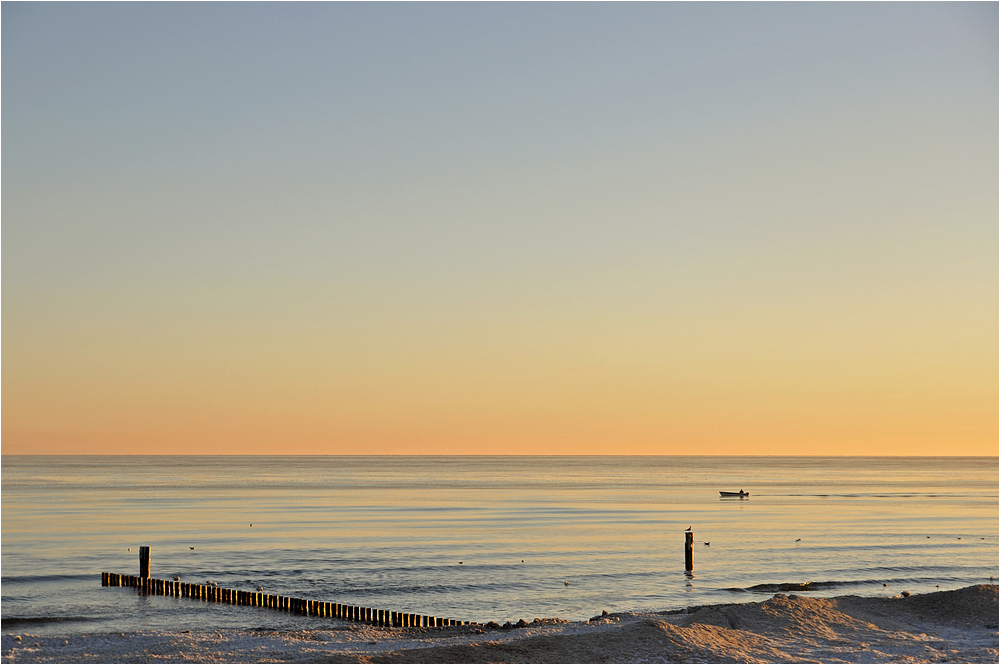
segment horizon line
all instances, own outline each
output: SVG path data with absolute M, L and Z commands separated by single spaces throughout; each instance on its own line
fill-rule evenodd
M 578 454 L 488 454 L 462 453 L 457 454 L 417 453 L 320 454 L 268 453 L 35 453 L 16 453 L 4 454 L 0 451 L 0 457 L 170 457 L 568 457 L 728 457 L 733 458 L 758 457 L 807 458 L 827 458 L 831 457 L 852 458 L 931 458 L 952 457 L 956 458 L 995 457 L 1000 458 L 1000 453 L 992 455 L 964 455 L 960 454 L 914 455 L 890 454 L 874 455 L 824 454 L 798 454 L 794 455 L 772 454 L 745 454 L 741 455 L 721 454 L 619 454 L 612 455 L 582 453 Z

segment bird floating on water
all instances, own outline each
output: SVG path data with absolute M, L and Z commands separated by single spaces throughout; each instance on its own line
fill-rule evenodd
M 568 581 L 564 581 L 564 585 L 567 586 L 571 585 L 570 584 Z
M 180 577 L 176 575 L 171 578 L 175 581 L 179 581 L 180 579 Z
M 706 546 L 710 546 L 710 542 L 704 542 L 705 547 Z
M 801 538 L 799 538 L 794 541 L 796 542 L 800 542 L 801 540 Z

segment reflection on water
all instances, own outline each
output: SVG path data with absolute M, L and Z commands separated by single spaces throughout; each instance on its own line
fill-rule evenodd
M 747 599 L 755 587 L 814 582 L 808 594 L 885 593 L 883 584 L 916 592 L 976 584 L 997 575 L 998 472 L 997 458 L 915 458 L 513 457 L 3 457 L 2 498 L 3 621 L 36 617 L 63 633 L 111 626 L 135 628 L 209 621 L 221 627 L 272 625 L 301 620 L 239 608 L 206 608 L 178 599 L 144 598 L 99 587 L 100 571 L 136 573 L 139 545 L 151 545 L 153 575 L 249 589 L 465 619 L 502 621 L 547 616 L 580 619 L 608 610 L 655 609 Z M 690 525 L 695 533 L 694 575 L 684 574 L 684 531 Z M 720 498 L 719 491 L 743 487 L 752 498 Z

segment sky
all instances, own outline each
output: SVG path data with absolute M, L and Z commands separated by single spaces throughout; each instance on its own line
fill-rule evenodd
M 998 455 L 998 179 L 998 3 L 546 3 L 2 3 L 2 449 L 5 454 L 411 454 Z

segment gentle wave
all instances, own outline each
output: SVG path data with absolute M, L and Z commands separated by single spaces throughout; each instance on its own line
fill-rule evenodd
M 66 623 L 93 621 L 95 618 L 80 616 L 39 616 L 37 617 L 5 617 L 0 619 L 0 623 L 4 628 L 30 624 L 43 624 Z
M 6 575 L 0 578 L 0 585 L 11 583 L 33 583 L 48 582 L 71 581 L 91 581 L 95 579 L 100 580 L 101 576 L 100 573 L 82 573 L 80 574 L 61 574 L 39 575 Z
M 951 575 L 935 576 L 915 576 L 869 579 L 845 580 L 838 581 L 804 582 L 762 583 L 747 587 L 728 587 L 720 590 L 732 593 L 758 593 L 767 594 L 803 591 L 816 591 L 852 587 L 869 587 L 881 585 L 893 585 L 913 583 L 929 584 L 935 582 L 949 585 L 962 582 L 965 578 Z
M 773 593 L 799 591 L 813 591 L 821 589 L 839 588 L 864 583 L 860 581 L 845 582 L 847 581 L 829 581 L 827 582 L 805 582 L 767 583 L 759 584 L 744 588 L 736 587 L 726 588 L 722 591 L 736 592 L 759 593 Z

